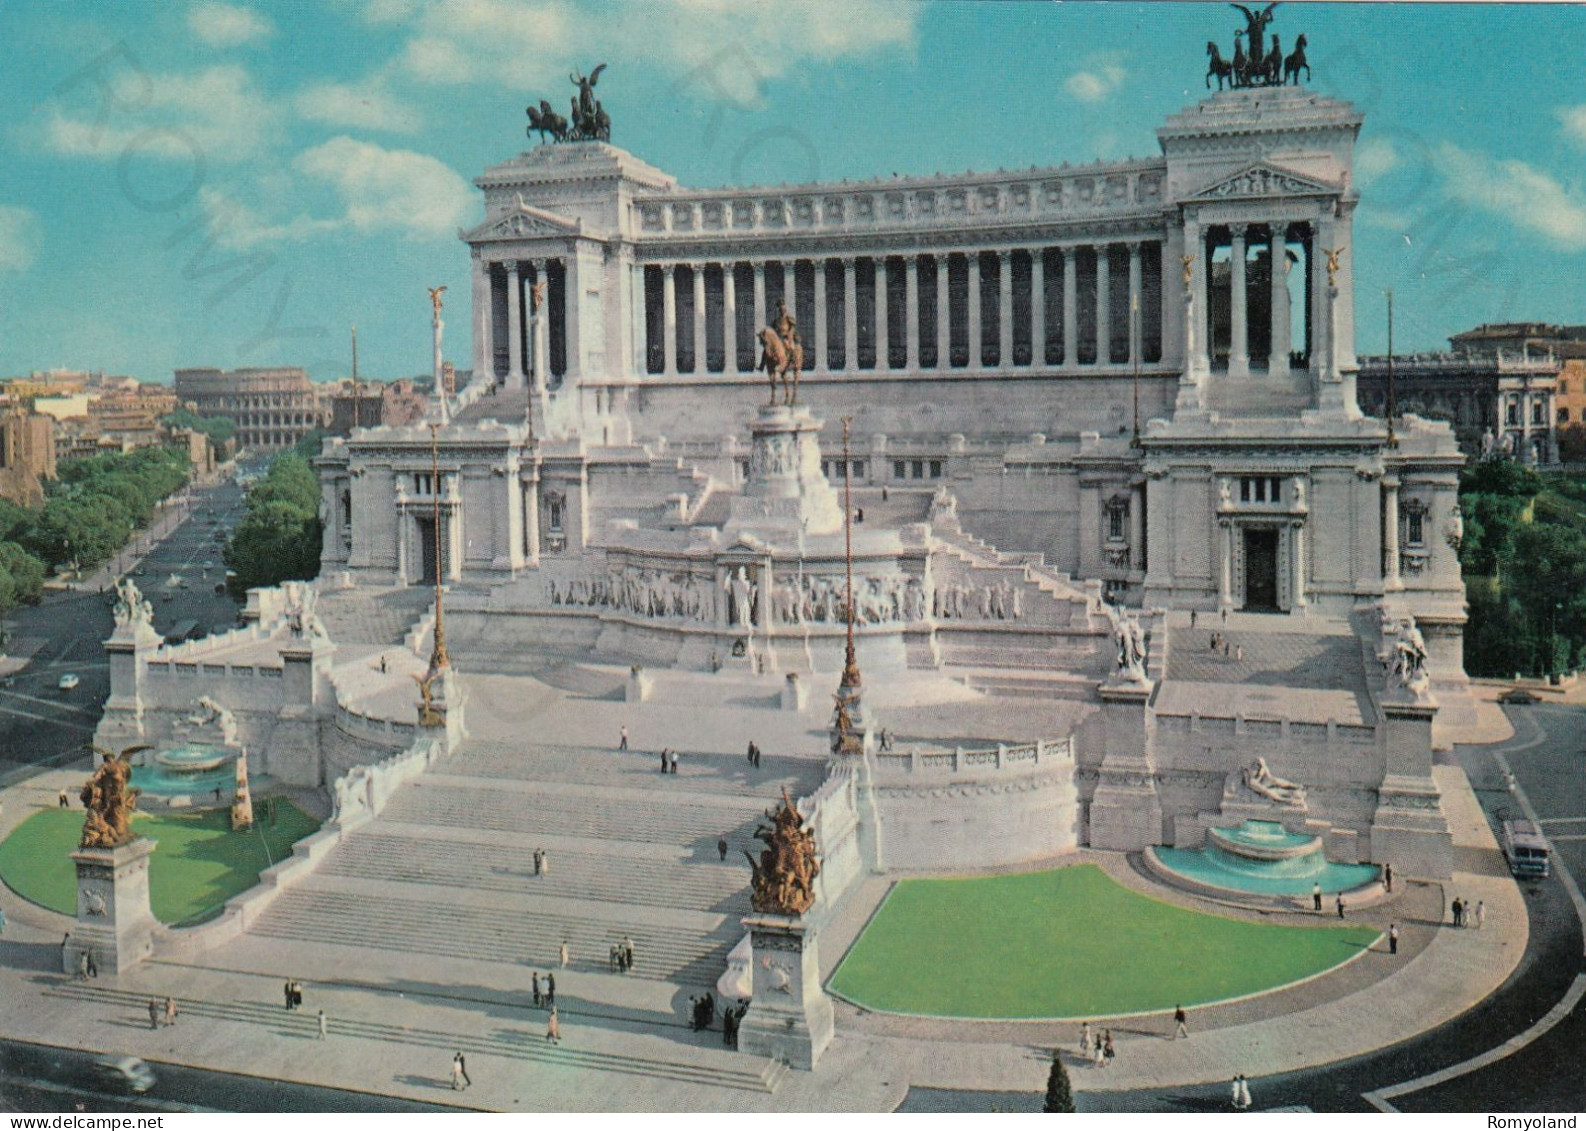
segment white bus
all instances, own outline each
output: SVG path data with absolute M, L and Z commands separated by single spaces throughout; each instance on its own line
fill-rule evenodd
M 1512 874 L 1518 878 L 1546 878 L 1550 873 L 1550 849 L 1539 828 L 1527 819 L 1509 819 L 1502 822 L 1502 846 Z

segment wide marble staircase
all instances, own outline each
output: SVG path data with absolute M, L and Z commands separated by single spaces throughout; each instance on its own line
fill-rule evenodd
M 526 968 L 551 969 L 564 941 L 572 955 L 571 969 L 600 978 L 601 1010 L 628 1023 L 675 1025 L 688 997 L 714 987 L 748 912 L 750 870 L 742 852 L 760 847 L 751 836 L 763 812 L 787 788 L 795 797 L 812 791 L 822 776 L 819 762 L 766 757 L 757 771 L 740 757 L 681 753 L 678 774 L 662 775 L 652 753 L 476 741 L 396 794 L 378 819 L 347 836 L 306 881 L 281 895 L 249 932 L 266 939 L 342 946 L 412 956 L 417 967 L 454 959 L 469 964 L 500 964 L 502 985 L 526 980 Z M 628 976 L 607 972 L 610 947 L 624 935 L 632 940 L 636 962 Z M 534 876 L 532 854 L 538 848 L 547 853 L 547 873 Z M 717 854 L 720 835 L 732 846 L 725 862 Z M 693 1065 L 699 1050 L 680 1050 L 679 1055 Z

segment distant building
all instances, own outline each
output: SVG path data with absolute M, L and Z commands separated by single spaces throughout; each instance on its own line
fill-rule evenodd
M 174 389 L 177 399 L 202 417 L 219 416 L 230 418 L 237 426 L 236 440 L 240 448 L 278 449 L 293 446 L 305 435 L 328 422 L 330 412 L 322 406 L 317 390 L 300 367 L 223 370 L 212 368 L 176 370 Z
M 50 416 L 27 412 L 19 408 L 15 408 L 0 417 L 0 497 L 23 506 L 40 506 L 44 501 L 43 481 L 56 477 L 56 457 L 53 438 L 54 422 Z
M 87 393 L 81 392 L 45 394 L 25 399 L 34 412 L 52 417 L 58 421 L 64 421 L 69 419 L 88 416 L 90 399 Z
M 329 430 L 334 435 L 347 436 L 354 427 L 407 426 L 423 420 L 429 393 L 417 389 L 411 379 L 403 378 L 392 382 L 362 381 L 355 390 L 351 381 L 339 382 L 332 397 Z
M 1393 377 L 1397 413 L 1450 422 L 1462 451 L 1472 458 L 1499 456 L 1518 459 L 1529 464 L 1550 464 L 1558 461 L 1555 405 L 1561 362 L 1546 356 L 1496 350 L 1493 354 L 1467 353 L 1431 353 L 1394 356 Z M 1388 415 L 1388 357 L 1361 355 L 1356 388 L 1362 410 L 1373 416 Z

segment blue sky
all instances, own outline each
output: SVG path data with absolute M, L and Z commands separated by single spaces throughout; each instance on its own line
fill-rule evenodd
M 467 359 L 468 258 L 454 231 L 480 218 L 472 176 L 526 147 L 524 105 L 543 96 L 565 107 L 570 67 L 609 63 L 598 90 L 614 120 L 614 141 L 695 186 L 1028 166 L 1157 153 L 1154 129 L 1166 115 L 1204 95 L 1204 43 L 1214 38 L 1228 50 L 1242 18 L 1225 4 L 958 3 L 636 0 L 620 4 L 546 0 L 133 1 L 105 4 L 10 0 L 0 6 L 7 60 L 0 87 L 0 376 L 55 366 L 101 368 L 161 381 L 185 365 L 303 364 L 319 380 L 346 373 L 348 327 L 359 326 L 361 370 L 378 377 L 428 369 L 428 286 L 451 286 L 447 355 Z M 1359 150 L 1356 279 L 1362 352 L 1385 346 L 1382 289 L 1395 288 L 1398 348 L 1428 350 L 1467 325 L 1513 317 L 1586 322 L 1586 9 L 1560 6 L 1285 4 L 1272 25 L 1287 48 L 1305 32 L 1317 90 L 1353 100 L 1368 115 Z

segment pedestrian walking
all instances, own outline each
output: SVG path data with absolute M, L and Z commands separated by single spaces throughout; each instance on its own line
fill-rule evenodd
M 634 963 L 634 947 L 630 938 L 625 935 L 622 940 L 621 947 L 624 958 L 624 972 L 631 971 Z
M 1319 913 L 1322 909 L 1322 894 L 1319 883 L 1313 883 L 1313 890 L 1312 894 L 1313 900 L 1313 910 Z
M 1385 892 L 1391 894 L 1393 889 L 1393 872 L 1391 863 L 1386 863 L 1384 867 L 1383 875 Z
M 555 1008 L 555 982 L 554 973 L 547 972 L 545 983 L 545 989 L 544 1004 L 546 1008 Z
M 1235 1110 L 1241 1110 L 1242 1097 L 1241 1086 L 1242 1077 L 1236 1074 L 1231 1083 L 1231 1107 Z
M 148 1012 L 151 1030 L 159 1028 L 159 1021 L 161 1013 L 161 1007 L 159 1002 L 154 998 L 150 998 L 148 1004 Z
M 1220 609 L 1221 622 L 1225 628 L 1228 618 L 1228 609 L 1226 605 Z
M 452 1090 L 460 1090 L 471 1085 L 471 1079 L 467 1073 L 465 1059 L 462 1052 L 458 1051 L 455 1055 L 452 1064 Z
M 1107 1062 L 1103 1045 L 1099 1037 L 1095 1043 L 1093 1059 L 1093 1067 L 1100 1069 L 1107 1067 Z
M 0 936 L 3 936 L 6 924 L 5 914 L 3 908 L 0 908 Z
M 623 724 L 620 729 L 619 747 L 618 748 L 619 752 L 624 752 L 628 750 L 629 746 L 629 734 L 627 726 Z
M 678 755 L 676 751 L 670 752 L 670 772 L 674 775 L 678 773 Z
M 1176 1005 L 1174 1014 L 1175 1030 L 1175 1039 L 1180 1038 L 1187 1038 L 1189 1034 L 1187 1027 L 1187 1014 L 1181 1005 Z
M 1091 1051 L 1092 1039 L 1092 1033 L 1091 1028 L 1088 1022 L 1083 1022 L 1080 1031 L 1080 1049 L 1082 1055 L 1089 1055 Z
M 327 1035 L 328 1027 L 328 1020 L 323 1009 L 318 1011 L 318 1040 L 325 1040 Z
M 1196 628 L 1197 614 L 1196 610 L 1192 608 L 1191 612 L 1190 623 L 1191 630 L 1192 629 Z
M 664 747 L 660 753 L 660 772 L 664 774 L 668 773 L 669 759 L 669 751 Z
M 756 769 L 760 768 L 761 764 L 762 752 L 760 748 L 755 743 L 754 752 L 753 764 Z
M 1474 920 L 1476 929 L 1482 929 L 1484 922 L 1484 901 L 1478 900 L 1474 915 Z
M 1243 653 L 1242 644 L 1235 647 L 1235 657 L 1236 662 L 1243 662 Z
M 553 1007 L 548 1017 L 546 1036 L 547 1041 L 560 1045 L 561 1035 L 558 1011 Z
M 548 854 L 543 848 L 539 850 L 538 875 L 548 875 L 549 869 Z
M 293 989 L 291 981 L 287 980 L 283 985 L 283 989 L 284 1007 L 286 1011 L 292 1011 L 293 1007 Z
M 559 952 L 559 963 L 562 968 L 567 968 L 570 963 L 570 957 L 569 944 L 565 938 L 560 945 Z
M 723 863 L 726 858 L 728 850 L 728 843 L 724 836 L 719 837 L 717 846 L 720 859 Z
M 67 789 L 63 787 L 58 794 L 58 807 L 63 808 L 69 808 L 70 804 L 69 793 Z
M 1241 1073 L 1239 1077 L 1240 1093 L 1240 1111 L 1247 1111 L 1251 1108 L 1253 1103 L 1248 1082 L 1248 1078 Z
M 85 950 L 78 953 L 77 972 L 76 977 L 78 981 L 86 982 L 88 979 L 88 952 Z
M 755 760 L 755 744 L 752 740 L 747 744 L 746 757 L 746 761 L 753 767 Z
M 1345 919 L 1345 905 L 1341 892 L 1335 900 L 1338 919 Z
M 1453 901 L 1451 907 L 1451 914 L 1453 926 L 1457 928 L 1464 926 L 1463 920 L 1464 906 L 1462 902 L 1456 897 Z
M 173 1026 L 176 1024 L 178 1013 L 177 1005 L 173 997 L 167 997 L 165 1001 L 164 1012 L 164 1022 L 167 1027 Z
M 532 975 L 532 1000 L 535 1008 L 541 1008 L 543 999 L 540 978 L 537 971 Z
M 1396 924 L 1390 924 L 1390 928 L 1388 933 L 1389 951 L 1390 955 L 1398 954 L 1399 930 Z
M 1105 1061 L 1109 1066 L 1115 1056 L 1115 1048 L 1112 1035 L 1110 1029 L 1104 1031 L 1103 1046 Z

